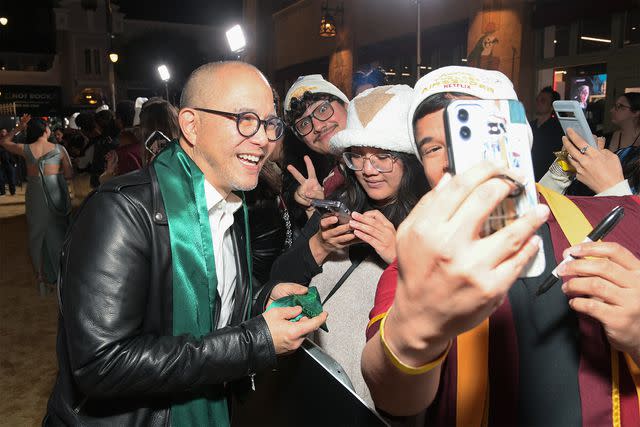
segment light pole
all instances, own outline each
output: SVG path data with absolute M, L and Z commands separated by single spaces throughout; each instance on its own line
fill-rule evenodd
M 166 97 L 167 102 L 169 102 L 168 82 L 170 79 L 170 74 L 168 69 L 166 65 L 162 64 L 164 65 L 159 65 L 157 69 L 160 76 L 161 80 L 165 83 Z
M 245 49 L 246 45 L 246 39 L 243 30 L 241 26 L 237 24 L 226 31 L 226 35 L 230 50 L 240 58 L 241 53 Z
M 0 18 L 0 25 L 5 26 L 8 24 L 8 18 L 7 18 L 3 16 L 1 17 Z
M 416 59 L 417 62 L 416 67 L 416 81 L 420 79 L 421 65 L 421 0 L 416 0 L 417 12 L 416 16 L 417 16 L 416 40 L 417 44 Z
M 112 51 L 109 54 L 110 63 L 109 70 L 109 75 L 111 90 L 112 105 L 115 112 L 116 105 L 115 82 L 115 73 L 114 69 L 115 65 L 119 58 L 118 54 Z

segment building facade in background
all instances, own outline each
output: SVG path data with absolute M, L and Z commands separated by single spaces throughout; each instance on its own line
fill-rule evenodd
M 590 89 L 587 115 L 595 128 L 609 126 L 608 112 L 619 94 L 640 86 L 640 6 L 638 1 L 613 0 L 608 2 L 584 0 L 579 3 L 556 0 L 351 0 L 347 1 L 329 0 L 244 0 L 244 18 L 248 34 L 255 34 L 246 56 L 267 72 L 281 95 L 301 74 L 322 73 L 349 94 L 351 73 L 359 69 L 378 65 L 384 68 L 391 83 L 415 84 L 419 71 L 422 76 L 432 69 L 448 65 L 467 65 L 500 70 L 512 79 L 521 99 L 532 114 L 534 97 L 543 86 L 553 85 L 564 99 L 573 99 L 582 85 Z M 320 24 L 327 7 L 330 13 L 342 8 L 332 16 L 337 26 L 336 37 L 326 38 L 319 36 Z M 420 62 L 417 53 L 418 21 L 420 26 Z
M 17 114 L 28 113 L 39 115 L 67 115 L 82 109 L 93 109 L 103 104 L 113 105 L 113 100 L 134 99 L 139 96 L 165 96 L 165 87 L 157 72 L 157 65 L 166 64 L 172 75 L 169 85 L 169 99 L 176 104 L 184 81 L 194 68 L 203 63 L 223 58 L 226 48 L 223 29 L 215 26 L 130 19 L 121 11 L 117 4 L 102 0 L 61 0 L 50 2 L 35 2 L 37 11 L 27 22 L 34 21 L 34 28 L 47 27 L 37 37 L 43 44 L 21 50 L 15 47 L 24 45 L 3 37 L 0 26 L 0 99 L 0 105 L 15 103 Z M 109 53 L 118 53 L 118 60 L 115 64 L 110 61 Z M 14 20 L 7 25 L 28 25 Z

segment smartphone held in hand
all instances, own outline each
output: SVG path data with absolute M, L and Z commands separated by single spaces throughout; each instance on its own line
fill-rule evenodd
M 494 210 L 483 226 L 482 235 L 489 235 L 510 224 L 537 206 L 538 201 L 529 142 L 530 130 L 523 105 L 517 100 L 455 100 L 446 108 L 444 116 L 450 169 L 455 174 L 461 173 L 483 161 L 490 161 L 501 167 L 516 171 L 518 175 L 524 177 L 524 182 Z M 544 251 L 541 247 L 537 254 L 523 271 L 521 277 L 534 277 L 543 273 L 545 264 Z
M 323 214 L 332 214 L 338 217 L 338 224 L 345 224 L 349 222 L 351 218 L 351 212 L 343 202 L 335 200 L 317 199 L 311 199 L 311 205 L 317 209 Z

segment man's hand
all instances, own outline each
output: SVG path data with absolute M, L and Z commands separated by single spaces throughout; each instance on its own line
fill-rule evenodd
M 312 236 L 309 242 L 311 252 L 317 264 L 321 265 L 329 254 L 340 250 L 358 241 L 349 224 L 338 225 L 338 217 L 333 214 L 321 219 L 318 232 Z
M 355 212 L 352 213 L 352 219 L 349 224 L 354 230 L 354 235 L 363 241 L 371 245 L 381 258 L 389 265 L 396 258 L 396 230 L 393 224 L 378 210 L 372 210 L 362 214 Z
M 328 314 L 324 312 L 318 316 L 310 319 L 305 316 L 297 322 L 292 322 L 288 319 L 293 319 L 301 313 L 303 309 L 299 306 L 294 307 L 288 307 L 274 308 L 262 314 L 266 321 L 270 331 L 276 354 L 286 354 L 294 351 L 298 349 L 308 334 L 318 329 L 326 321 Z
M 291 295 L 303 295 L 308 292 L 308 288 L 304 286 L 294 283 L 284 283 L 280 283 L 273 288 L 267 302 L 266 308 L 268 308 L 272 303 L 278 299 Z
M 569 128 L 567 132 L 567 136 L 563 137 L 563 145 L 569 154 L 569 161 L 576 170 L 576 178 L 596 193 L 602 192 L 624 180 L 621 162 L 617 155 L 608 150 L 603 148 L 604 144 L 604 138 L 598 138 L 598 148 L 591 146 L 579 136 L 577 132 Z
M 570 299 L 569 303 L 572 309 L 579 313 L 587 315 L 597 320 L 602 324 L 611 345 L 617 350 L 628 353 L 640 365 L 640 261 L 629 250 L 616 243 L 596 242 L 594 243 L 584 243 L 568 249 L 565 253 L 582 258 L 566 263 L 558 268 L 559 275 L 563 277 L 575 276 L 562 285 L 562 289 Z
M 309 156 L 304 156 L 304 160 L 306 165 L 308 177 L 306 179 L 293 165 L 288 165 L 287 169 L 298 182 L 300 185 L 296 190 L 294 194 L 295 201 L 301 205 L 307 208 L 307 216 L 310 217 L 313 213 L 314 209 L 311 206 L 311 199 L 324 199 L 324 190 L 317 178 L 314 166 Z
M 398 229 L 396 247 L 399 270 L 398 284 L 393 307 L 386 321 L 386 333 L 388 344 L 400 359 L 413 366 L 420 366 L 438 357 L 446 347 L 448 341 L 478 325 L 498 308 L 521 271 L 538 250 L 541 240 L 533 234 L 546 220 L 550 211 L 544 204 L 488 237 L 480 238 L 482 225 L 499 203 L 506 198 L 513 189 L 512 184 L 496 176 L 512 173 L 486 162 L 450 179 L 446 174 L 435 189 L 423 197 Z

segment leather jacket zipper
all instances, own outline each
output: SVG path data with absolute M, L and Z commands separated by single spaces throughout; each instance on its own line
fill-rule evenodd
M 75 414 L 79 414 L 79 413 L 82 408 L 86 403 L 88 400 L 88 396 L 85 396 L 73 410 Z

